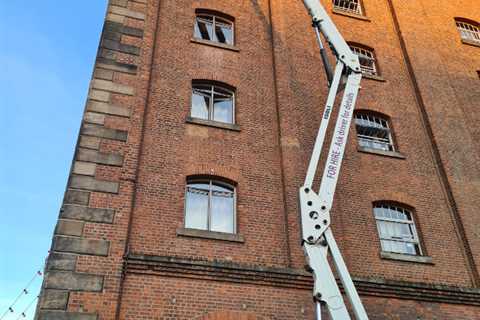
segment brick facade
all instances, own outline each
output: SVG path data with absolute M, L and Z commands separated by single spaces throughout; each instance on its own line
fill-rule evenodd
M 297 193 L 303 180 L 326 97 L 327 87 L 313 31 L 302 1 L 268 0 L 229 1 L 225 0 L 110 0 L 71 173 L 53 240 L 36 317 L 40 319 L 190 319 L 221 320 L 314 319 L 310 275 L 304 271 L 304 257 L 301 249 Z M 364 78 L 356 109 L 384 114 L 390 121 L 396 146 L 395 153 L 382 153 L 360 148 L 352 127 L 332 212 L 332 227 L 371 320 L 388 319 L 480 319 L 480 136 L 478 108 L 480 104 L 480 46 L 462 42 L 454 21 L 457 16 L 480 22 L 480 6 L 472 0 L 442 1 L 432 6 L 431 1 L 363 0 L 364 17 L 347 14 L 332 8 L 332 1 L 322 0 L 347 41 L 374 48 L 380 74 Z M 189 176 L 218 177 L 236 183 L 236 235 L 230 235 L 184 228 L 185 185 Z M 382 252 L 372 206 L 380 200 L 412 207 L 423 250 L 422 258 Z M 190 118 L 192 81 L 200 79 L 221 82 L 235 88 L 235 125 L 222 125 Z M 196 8 L 218 11 L 234 18 L 235 45 L 218 45 L 192 38 Z

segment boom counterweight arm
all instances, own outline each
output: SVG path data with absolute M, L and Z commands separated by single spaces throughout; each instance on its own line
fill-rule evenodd
M 332 320 L 350 320 L 349 314 L 332 270 L 328 261 L 328 254 L 330 254 L 354 313 L 357 320 L 368 320 L 368 317 L 342 257 L 330 227 L 330 215 L 336 187 L 344 154 L 355 105 L 360 88 L 361 74 L 358 56 L 353 53 L 318 0 L 304 0 L 305 6 L 312 17 L 313 22 L 320 48 L 323 62 L 327 61 L 320 34 L 324 36 L 337 60 L 336 66 L 333 74 L 329 73 L 329 67 L 325 66 L 330 87 L 324 111 L 308 168 L 304 184 L 299 191 L 299 196 L 302 226 L 302 240 L 305 256 L 314 277 L 314 298 L 317 302 L 317 318 L 320 320 L 320 302 L 325 304 Z M 335 100 L 342 80 L 346 81 L 342 99 L 318 194 L 312 190 L 313 183 L 319 162 L 329 122 L 333 109 Z

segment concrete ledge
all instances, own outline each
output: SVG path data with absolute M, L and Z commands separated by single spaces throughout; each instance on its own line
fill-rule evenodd
M 465 39 L 463 39 L 461 40 L 463 44 L 472 45 L 470 46 L 480 47 L 480 41 L 476 41 Z
M 207 239 L 220 240 L 232 242 L 237 242 L 241 243 L 245 242 L 244 237 L 239 234 L 233 234 L 218 232 L 203 230 L 184 228 L 178 228 L 176 232 L 178 236 L 183 236 L 190 237 Z
M 433 261 L 431 257 L 425 256 L 419 256 L 404 254 L 390 252 L 386 252 L 382 251 L 380 254 L 381 258 L 384 259 L 395 260 L 400 261 L 411 262 L 416 263 L 429 264 L 433 265 Z
M 107 139 L 123 141 L 127 141 L 128 133 L 129 132 L 121 130 L 106 128 L 103 126 L 92 124 L 85 123 L 81 129 L 81 134 L 91 136 L 103 138 Z
M 115 93 L 123 94 L 128 95 L 134 95 L 135 91 L 133 87 L 117 83 L 115 83 L 112 81 L 97 79 L 93 79 L 92 82 L 92 88 L 99 90 L 107 91 Z
M 68 301 L 69 295 L 68 291 L 59 290 L 45 289 L 42 293 L 40 300 L 39 305 L 41 309 L 60 310 L 66 310 Z
M 341 15 L 357 19 L 365 21 L 370 22 L 371 20 L 365 16 L 357 14 L 347 12 L 340 9 L 333 8 L 332 11 L 332 13 Z
M 205 45 L 213 47 L 215 47 L 232 51 L 236 52 L 240 52 L 240 49 L 237 47 L 233 45 L 230 45 L 217 42 L 208 40 L 193 38 L 190 39 L 191 43 L 193 43 Z
M 82 189 L 86 190 L 102 192 L 111 193 L 118 193 L 119 189 L 119 182 L 113 182 L 107 181 L 97 180 L 93 177 L 85 176 L 72 175 L 70 181 L 70 187 L 76 189 Z
M 129 108 L 114 105 L 102 102 L 93 101 L 89 101 L 87 105 L 87 110 L 105 114 L 118 116 L 123 117 L 130 117 L 130 112 Z
M 104 278 L 103 276 L 89 274 L 69 272 L 59 271 L 51 271 L 46 274 L 44 284 L 46 289 L 55 289 L 77 291 L 83 291 L 98 292 L 102 291 Z
M 75 269 L 76 265 L 77 256 L 75 255 L 70 254 L 56 253 L 54 252 L 49 255 L 46 268 L 48 271 L 53 270 L 73 271 Z
M 39 311 L 37 320 L 96 320 L 98 319 L 98 315 L 93 313 L 80 313 L 72 312 L 52 311 Z
M 387 151 L 379 150 L 371 148 L 363 147 L 358 146 L 357 149 L 359 152 L 366 153 L 374 154 L 392 158 L 402 159 L 406 159 L 406 157 L 402 154 L 398 152 L 394 151 Z
M 124 159 L 122 155 L 113 153 L 105 153 L 95 150 L 79 148 L 77 151 L 76 160 L 95 163 L 99 164 L 115 166 L 122 166 Z
M 65 218 L 84 221 L 100 223 L 113 223 L 115 212 L 115 210 L 110 209 L 94 208 L 90 208 L 85 206 L 75 205 L 64 205 L 61 210 L 60 218 Z
M 238 132 L 241 130 L 240 129 L 239 125 L 235 124 L 226 123 L 210 120 L 200 119 L 189 116 L 186 119 L 186 123 L 195 124 L 211 127 L 220 128 Z
M 90 192 L 83 191 L 79 190 L 75 190 L 69 189 L 65 194 L 64 200 L 64 204 L 73 204 L 84 205 L 88 205 L 89 202 Z
M 104 256 L 108 256 L 110 242 L 105 240 L 92 239 L 78 238 L 59 236 L 55 236 L 54 238 L 52 247 L 54 251 L 60 252 L 64 252 L 80 254 L 89 255 Z
M 78 236 L 78 237 L 82 236 L 83 233 L 84 223 L 83 221 L 78 221 L 66 220 L 60 219 L 57 224 L 55 230 L 54 234 L 59 235 L 74 236 Z

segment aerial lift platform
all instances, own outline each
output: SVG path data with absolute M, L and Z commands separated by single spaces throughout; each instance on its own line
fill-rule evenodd
M 303 0 L 305 6 L 311 16 L 325 69 L 329 86 L 329 90 L 325 107 L 319 130 L 316 139 L 303 186 L 299 190 L 299 196 L 302 230 L 302 244 L 309 269 L 313 273 L 314 283 L 313 295 L 316 306 L 317 320 L 321 320 L 321 306 L 325 305 L 332 320 L 351 320 L 350 316 L 333 272 L 328 261 L 329 253 L 357 320 L 369 320 L 366 312 L 360 299 L 334 237 L 330 226 L 331 220 L 330 213 L 346 145 L 354 109 L 360 86 L 362 75 L 358 56 L 354 54 L 323 7 L 318 0 Z M 317 170 L 329 122 L 334 106 L 335 99 L 341 87 L 343 90 L 343 95 L 320 186 L 318 194 L 312 189 L 315 175 Z M 335 70 L 331 70 L 321 36 L 322 34 L 336 59 Z

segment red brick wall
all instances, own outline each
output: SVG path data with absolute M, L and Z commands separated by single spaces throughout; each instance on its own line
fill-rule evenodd
M 86 221 L 80 238 L 108 242 L 108 256 L 76 252 L 73 273 L 104 277 L 100 291 L 78 290 L 56 284 L 54 274 L 44 290 L 66 295 L 69 304 L 64 308 L 39 307 L 47 312 L 81 313 L 104 319 L 313 319 L 310 277 L 302 271 L 304 260 L 301 248 L 297 193 L 303 180 L 328 90 L 310 21 L 301 1 L 267 0 L 229 1 L 224 0 L 160 1 L 113 0 L 106 18 L 143 31 L 141 38 L 125 28 L 118 43 L 140 48 L 139 55 L 124 52 L 131 47 L 100 47 L 95 79 L 106 79 L 98 64 L 106 60 L 138 66 L 138 72 L 115 71 L 108 80 L 123 87 L 123 92 L 102 89 L 100 93 L 94 79 L 87 108 L 88 113 L 91 101 L 103 101 L 99 93 L 109 95 L 105 103 L 130 109 L 130 117 L 104 114 L 103 127 L 128 132 L 127 140 L 99 138 L 98 152 L 123 155 L 122 165 L 95 164 L 94 180 L 119 183 L 118 193 L 89 189 L 87 207 L 115 209 L 115 218 L 111 224 Z M 462 0 L 455 4 L 444 1 L 433 6 L 428 1 L 364 0 L 366 20 L 331 13 L 345 39 L 374 48 L 382 75 L 374 79 L 364 79 L 356 108 L 383 113 L 390 117 L 400 158 L 358 151 L 355 131 L 352 127 L 334 204 L 332 226 L 348 266 L 358 286 L 371 319 L 478 319 L 480 295 L 478 279 L 480 250 L 479 234 L 480 166 L 476 108 L 480 99 L 480 87 L 475 73 L 480 63 L 480 48 L 462 44 L 452 18 L 458 16 L 480 21 L 480 7 L 470 0 Z M 244 242 L 233 242 L 176 235 L 183 226 L 185 178 L 195 174 L 220 176 L 237 182 L 237 229 Z M 373 202 L 384 200 L 402 203 L 413 208 L 425 255 L 431 258 L 431 263 L 407 262 L 382 258 L 372 206 Z M 224 82 L 236 88 L 236 121 L 239 131 L 188 123 L 192 79 L 206 79 Z M 229 50 L 191 41 L 196 8 L 216 10 L 235 17 L 235 49 Z M 87 172 L 73 172 L 68 190 L 84 190 L 73 181 Z M 332 11 L 331 1 L 324 1 L 327 11 Z M 86 141 L 80 139 L 79 148 L 85 148 Z

